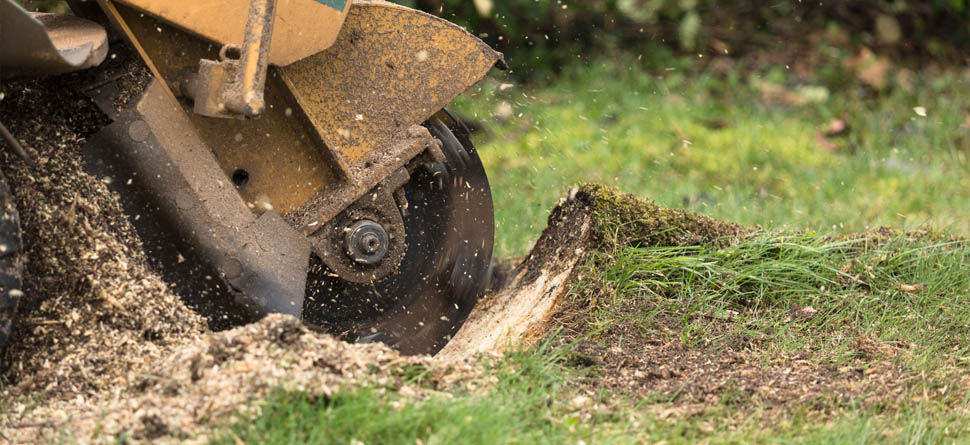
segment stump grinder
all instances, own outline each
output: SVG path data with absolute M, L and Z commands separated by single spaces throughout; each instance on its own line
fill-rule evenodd
M 84 168 L 116 190 L 151 259 L 176 291 L 192 305 L 214 311 L 209 324 L 225 320 L 251 320 L 268 313 L 284 313 L 352 341 L 381 341 L 405 353 L 434 353 L 458 330 L 483 291 L 489 274 L 494 229 L 491 193 L 482 164 L 463 127 L 443 108 L 495 66 L 504 67 L 503 56 L 461 28 L 442 19 L 389 2 L 353 0 L 68 0 L 72 14 L 32 13 L 10 0 L 0 0 L 0 76 L 6 81 L 19 77 L 64 75 L 107 116 L 106 124 L 87 139 L 83 152 Z M 22 293 L 19 224 L 11 192 L 0 180 L 0 346 L 7 336 Z M 30 152 L 0 124 L 4 145 L 30 163 Z

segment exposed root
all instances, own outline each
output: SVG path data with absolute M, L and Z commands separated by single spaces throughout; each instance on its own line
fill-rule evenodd
M 479 302 L 460 330 L 437 356 L 446 359 L 456 359 L 486 352 L 501 352 L 504 348 L 533 341 L 544 336 L 548 324 L 574 280 L 578 267 L 592 244 L 593 236 L 592 203 L 588 194 L 574 196 L 557 207 L 549 217 L 549 225 L 525 260 L 514 269 L 511 280 L 504 287 L 489 294 Z

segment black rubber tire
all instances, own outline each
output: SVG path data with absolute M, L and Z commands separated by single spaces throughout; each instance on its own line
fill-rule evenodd
M 22 288 L 22 276 L 23 268 L 21 255 L 22 249 L 22 242 L 20 221 L 13 196 L 1 172 L 0 174 L 0 367 L 2 367 L 2 352 L 10 333 L 11 323 L 16 313 L 18 305 L 23 295 Z

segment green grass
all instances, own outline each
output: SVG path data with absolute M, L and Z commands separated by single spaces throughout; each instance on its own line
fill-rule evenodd
M 617 250 L 593 255 L 589 266 L 595 279 L 605 280 L 617 291 L 613 299 L 594 306 L 588 328 L 592 341 L 614 324 L 637 327 L 644 335 L 654 334 L 715 356 L 739 337 L 757 339 L 753 352 L 765 365 L 797 355 L 832 369 L 847 366 L 865 369 L 889 363 L 907 376 L 898 398 L 866 406 L 833 402 L 836 416 L 822 421 L 814 409 L 791 402 L 780 422 L 767 424 L 757 418 L 726 420 L 736 416 L 735 408 L 710 407 L 697 418 L 680 419 L 672 423 L 674 430 L 694 431 L 699 425 L 707 425 L 703 434 L 691 435 L 684 443 L 703 438 L 711 443 L 963 443 L 970 441 L 970 388 L 967 377 L 970 368 L 970 246 L 964 241 L 947 240 L 932 235 L 883 237 L 879 239 L 827 239 L 804 233 L 761 233 L 728 247 L 698 246 L 620 246 Z M 864 337 L 884 345 L 902 345 L 898 356 L 860 354 L 855 342 Z M 677 397 L 646 395 L 643 399 L 662 408 Z M 649 437 L 674 443 L 686 438 L 662 434 Z M 812 306 L 814 315 L 799 318 L 798 309 Z M 727 422 L 729 431 L 709 426 Z
M 674 318 L 680 320 L 680 328 L 670 335 L 686 345 L 715 344 L 740 335 L 769 341 L 762 358 L 768 363 L 776 354 L 807 350 L 818 353 L 815 359 L 838 365 L 855 359 L 852 342 L 863 334 L 882 342 L 908 345 L 904 364 L 928 376 L 965 371 L 970 364 L 970 281 L 970 249 L 965 242 L 898 237 L 877 243 L 871 240 L 827 240 L 805 234 L 781 235 L 763 234 L 722 249 L 701 246 L 624 248 L 614 255 L 604 255 L 593 260 L 600 277 L 617 289 L 616 300 L 597 308 L 596 322 L 603 324 L 632 323 L 647 331 L 670 325 L 659 320 Z M 792 311 L 809 306 L 816 312 L 809 318 L 792 317 Z M 624 312 L 631 298 L 643 306 L 638 311 Z M 722 319 L 731 318 L 728 331 L 721 330 Z
M 910 229 L 926 225 L 965 235 L 970 234 L 970 132 L 965 123 L 970 105 L 964 94 L 968 83 L 956 75 L 916 77 L 912 93 L 899 88 L 878 95 L 854 84 L 831 90 L 806 106 L 786 107 L 763 104 L 756 84 L 766 78 L 777 83 L 791 83 L 781 71 L 763 77 L 732 74 L 725 76 L 694 72 L 687 61 L 638 62 L 632 59 L 574 67 L 547 85 L 505 89 L 487 83 L 463 97 L 454 107 L 462 115 L 485 121 L 493 134 L 476 138 L 493 189 L 497 221 L 497 252 L 502 255 L 523 255 L 545 225 L 546 213 L 571 184 L 597 181 L 654 200 L 664 206 L 688 208 L 716 218 L 767 228 L 811 229 L 820 232 L 860 232 L 884 225 Z M 840 149 L 833 153 L 822 148 L 816 137 L 832 119 L 845 115 L 851 130 L 844 136 L 830 138 Z M 502 124 L 490 118 L 503 101 L 512 106 L 513 116 Z M 924 106 L 928 116 L 920 118 L 912 108 Z
M 966 420 L 957 415 L 928 413 L 920 407 L 890 418 L 876 413 L 859 413 L 826 425 L 805 417 L 795 418 L 768 430 L 752 419 L 737 426 L 715 430 L 718 416 L 731 416 L 727 410 L 710 412 L 675 424 L 635 415 L 625 422 L 616 414 L 589 421 L 560 408 L 552 410 L 562 418 L 530 418 L 530 412 L 511 412 L 521 404 L 495 405 L 507 400 L 500 396 L 455 399 L 442 397 L 392 406 L 396 398 L 382 395 L 375 388 L 362 388 L 341 393 L 329 400 L 311 400 L 300 394 L 281 393 L 265 404 L 266 413 L 254 420 L 241 419 L 248 424 L 237 426 L 215 443 L 236 444 L 238 439 L 244 443 L 385 444 L 466 444 L 652 443 L 662 441 L 672 444 L 691 444 L 703 440 L 713 443 L 895 444 L 952 443 L 967 440 Z

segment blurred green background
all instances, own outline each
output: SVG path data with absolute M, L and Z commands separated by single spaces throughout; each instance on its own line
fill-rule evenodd
M 579 1 L 545 0 L 408 0 L 399 2 L 439 15 L 466 27 L 508 56 L 516 73 L 522 77 L 555 73 L 576 60 L 594 59 L 607 52 L 639 50 L 655 45 L 667 47 L 677 52 L 739 56 L 766 50 L 782 52 L 774 56 L 794 60 L 802 48 L 813 43 L 809 38 L 814 32 L 832 28 L 846 32 L 850 43 L 878 46 L 893 54 L 964 61 L 966 56 L 961 50 L 970 40 L 970 11 L 965 0 L 866 0 L 823 2 L 738 0 L 729 2 L 713 0 L 589 0 Z

